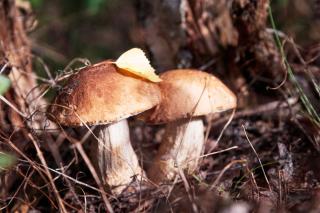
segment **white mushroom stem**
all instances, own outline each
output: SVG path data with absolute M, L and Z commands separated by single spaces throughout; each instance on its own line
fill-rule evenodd
M 131 145 L 128 124 L 126 119 L 125 119 L 118 122 L 111 124 L 99 126 L 96 134 L 99 140 L 96 146 L 94 147 L 96 155 L 95 157 L 97 161 L 96 163 L 99 169 L 102 178 L 105 184 L 107 184 L 111 188 L 114 193 L 118 194 L 132 182 L 134 181 L 134 179 L 140 180 L 144 172 L 139 165 L 138 159 Z
M 177 121 L 167 124 L 164 136 L 157 155 L 151 167 L 148 172 L 148 176 L 153 182 L 158 183 L 167 180 L 173 179 L 178 172 L 179 169 L 186 170 L 189 174 L 193 172 L 197 169 L 199 158 L 202 152 L 204 145 L 204 126 L 201 118 L 196 118 L 191 120 L 189 119 L 185 119 Z

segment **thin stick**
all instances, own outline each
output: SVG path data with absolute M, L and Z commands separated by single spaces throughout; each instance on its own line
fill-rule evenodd
M 192 208 L 193 212 L 197 213 L 198 212 L 199 212 L 198 208 L 194 201 L 193 196 L 191 194 L 190 190 L 190 186 L 188 182 L 182 169 L 179 167 L 178 169 L 180 177 L 181 177 L 183 183 L 187 193 L 188 197 L 190 201 L 191 203 L 192 201 Z
M 2 74 L 2 73 L 6 68 L 9 64 L 9 62 L 8 62 L 3 66 L 2 67 L 0 71 L 0 74 Z
M 233 118 L 236 119 L 244 117 L 248 117 L 254 115 L 258 115 L 271 111 L 275 110 L 279 108 L 285 108 L 290 107 L 297 103 L 298 99 L 299 98 L 293 97 L 291 98 L 290 98 L 285 101 L 276 101 L 265 104 L 258 106 L 257 106 L 253 109 L 248 109 L 236 112 Z M 219 119 L 214 122 L 213 126 L 218 126 L 223 123 L 227 121 L 230 118 L 226 118 L 224 117 L 220 119 Z
M 47 180 L 44 175 L 45 171 L 40 167 L 38 167 L 36 163 L 29 158 L 9 139 L 6 139 L 6 141 L 14 151 L 15 151 L 21 156 L 26 159 L 29 163 L 39 174 L 43 179 L 46 183 Z
M 172 192 L 178 180 L 178 176 L 175 176 L 175 178 L 172 185 L 170 185 L 168 193 L 166 197 L 167 201 L 171 195 Z
M 54 87 L 56 84 L 56 82 L 55 82 L 51 73 L 47 65 L 42 58 L 35 55 L 33 55 L 35 59 L 37 59 L 39 63 L 43 66 L 44 70 L 49 78 L 50 79 L 49 81 Z
M 79 152 L 83 159 L 87 165 L 90 171 L 98 186 L 101 192 L 101 195 L 104 202 L 108 211 L 111 213 L 114 213 L 114 211 L 109 201 L 106 196 L 103 192 L 104 191 L 103 186 L 93 166 L 83 148 L 81 143 L 80 142 L 76 142 L 74 143 L 76 148 Z
M 77 184 L 82 185 L 80 186 L 84 186 L 98 192 L 102 192 L 99 189 L 90 185 L 76 179 L 70 176 L 69 176 L 62 172 L 57 171 L 56 169 L 51 169 L 53 168 L 48 167 L 49 170 L 59 175 L 59 176 L 63 176 L 63 177 L 72 181 Z M 29 161 L 21 159 L 18 160 L 21 162 L 29 162 Z M 43 165 L 39 164 L 39 166 L 45 167 Z
M 191 159 L 184 163 L 186 164 L 190 162 L 191 161 L 206 157 L 213 155 L 218 154 L 229 151 L 234 149 L 238 149 L 240 147 L 236 146 L 232 146 L 232 147 L 222 150 L 217 151 L 215 152 L 211 152 L 200 156 L 196 158 Z
M 12 103 L 9 103 L 11 102 L 7 100 L 4 96 L 0 95 L 0 100 L 1 100 L 11 107 L 12 109 L 24 118 L 28 117 L 27 116 L 27 115 L 22 112 L 15 107 Z
M 85 206 L 83 206 L 78 196 L 77 195 L 73 186 L 68 178 L 65 178 L 66 183 L 68 187 L 73 195 L 76 201 L 81 208 L 82 211 L 84 209 L 85 211 Z M 61 161 L 60 167 L 63 175 L 65 173 L 65 169 Z M 65 175 L 62 176 L 65 177 Z
M 27 184 L 28 184 L 33 188 L 37 190 L 47 198 L 50 203 L 50 205 L 56 209 L 58 208 L 55 203 L 51 198 L 49 194 L 47 194 L 43 191 L 42 191 L 40 186 L 39 186 L 31 180 L 32 177 L 35 170 L 34 170 L 29 173 L 29 170 L 34 167 L 30 166 L 32 165 L 27 165 L 29 166 L 27 172 L 26 170 L 26 174 L 23 174 L 25 173 L 19 170 L 18 166 L 16 166 L 16 170 L 18 174 L 19 174 L 23 177 L 25 181 L 24 188 L 24 193 L 28 193 L 27 190 Z M 24 197 L 28 197 L 27 195 Z
M 247 140 L 254 152 L 258 160 L 262 170 L 264 176 L 268 185 L 270 192 L 272 192 L 272 191 L 269 181 L 267 177 L 262 163 L 260 158 L 259 158 L 258 154 L 252 144 L 246 132 L 246 130 L 243 124 L 242 126 Z
M 80 62 L 82 63 L 86 65 L 84 66 L 88 66 L 92 64 L 91 63 L 87 58 L 75 58 L 71 60 L 64 69 L 63 72 L 64 73 L 68 71 L 70 68 L 71 70 L 72 64 L 73 66 L 76 62 Z
M 22 187 L 25 183 L 27 179 L 25 178 L 14 193 L 12 194 L 14 195 L 9 198 L 10 199 L 8 203 L 7 201 L 7 204 L 3 206 L 0 206 L 0 211 L 2 211 L 7 208 L 16 197 L 16 196 Z M 1 166 L 0 168 L 1 170 Z
M 234 118 L 235 112 L 237 110 L 233 109 L 232 113 L 229 118 L 228 120 L 221 131 L 216 141 L 217 145 L 221 139 L 223 135 L 223 134 L 227 128 L 230 124 L 233 118 Z M 217 147 L 215 146 L 213 147 L 209 150 L 209 154 L 210 153 Z M 209 134 L 209 130 L 206 135 L 206 141 L 207 141 Z
M 231 166 L 237 163 L 244 163 L 247 161 L 245 160 L 236 160 L 232 161 L 228 164 L 225 166 L 216 179 L 209 189 L 210 190 L 211 190 L 216 187 L 216 186 L 223 175 Z
M 54 183 L 53 178 L 49 170 L 46 162 L 42 152 L 41 151 L 35 140 L 31 134 L 29 133 L 28 135 L 31 140 L 33 144 L 36 149 L 38 157 L 43 165 L 46 172 L 47 177 L 49 178 L 50 184 L 53 190 L 54 194 L 55 194 L 60 207 L 60 209 L 63 213 L 67 213 L 67 211 L 65 207 L 62 199 L 59 194 L 57 189 Z

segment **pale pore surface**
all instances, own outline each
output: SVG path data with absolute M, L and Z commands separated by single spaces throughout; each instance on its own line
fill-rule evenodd
M 95 141 L 94 151 L 96 160 L 97 160 L 96 164 L 98 165 L 99 171 L 103 180 L 105 184 L 108 184 L 111 188 L 116 187 L 112 191 L 115 193 L 119 193 L 126 187 L 136 178 L 140 179 L 140 175 L 142 175 L 142 170 L 139 165 L 138 159 L 131 145 L 129 134 L 129 130 L 127 120 L 125 119 L 118 122 L 112 124 L 106 125 L 102 125 L 98 128 L 97 132 L 97 136 L 100 141 Z
M 189 120 L 191 119 L 185 119 L 174 122 L 167 124 L 166 128 L 166 132 L 163 138 L 157 155 L 154 161 L 152 166 L 148 172 L 149 177 L 153 182 L 158 183 L 165 180 L 169 180 L 174 178 L 178 171 L 178 168 L 187 169 L 187 172 L 190 173 L 194 172 L 197 168 L 199 160 L 200 155 L 204 146 L 204 126 L 202 120 L 199 118 Z

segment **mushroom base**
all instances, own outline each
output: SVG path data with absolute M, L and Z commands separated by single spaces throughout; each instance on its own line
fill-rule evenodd
M 96 165 L 98 168 L 102 179 L 104 183 L 110 187 L 112 192 L 116 194 L 120 193 L 131 183 L 135 180 L 140 180 L 144 173 L 139 164 L 138 159 L 131 145 L 128 124 L 126 119 L 125 119 L 118 122 L 111 124 L 99 126 L 96 132 L 99 141 L 95 141 L 93 148 L 94 150 L 96 161 Z
M 165 132 L 160 148 L 151 168 L 149 169 L 148 174 L 149 177 L 153 182 L 158 183 L 167 180 L 173 179 L 180 169 L 185 170 L 190 174 L 194 172 L 197 168 L 200 156 L 203 150 L 204 144 L 204 126 L 201 118 L 191 119 L 185 119 L 174 122 L 167 124 Z

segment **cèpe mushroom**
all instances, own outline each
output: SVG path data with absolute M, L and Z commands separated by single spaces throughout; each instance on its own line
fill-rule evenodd
M 221 112 L 236 107 L 236 96 L 216 77 L 207 73 L 196 70 L 189 70 L 173 70 L 165 72 L 160 76 L 162 80 L 159 84 L 162 95 L 161 103 L 156 107 L 143 113 L 140 117 L 147 122 L 154 124 L 167 123 L 164 136 L 158 152 L 148 173 L 149 178 L 156 183 L 163 181 L 172 179 L 177 174 L 178 168 L 185 169 L 191 174 L 197 167 L 199 158 L 204 146 L 204 127 L 201 116 L 213 113 Z
M 136 115 L 153 107 L 159 103 L 161 96 L 159 88 L 156 84 L 140 77 L 131 74 L 117 67 L 113 62 L 105 61 L 82 69 L 68 79 L 64 87 L 60 92 L 48 110 L 51 119 L 65 126 L 82 126 L 86 125 L 91 126 L 95 125 L 99 127 L 95 133 L 98 140 L 93 151 L 94 160 L 98 166 L 102 178 L 105 184 L 112 188 L 113 193 L 120 193 L 126 185 L 133 181 L 135 177 L 143 175 L 143 171 L 139 165 L 138 159 L 131 145 L 128 126 L 126 118 Z

